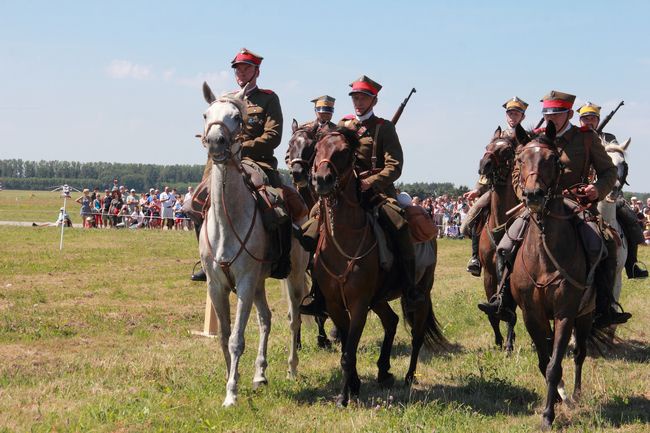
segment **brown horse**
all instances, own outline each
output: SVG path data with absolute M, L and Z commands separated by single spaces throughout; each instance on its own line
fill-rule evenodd
M 518 158 L 520 166 L 520 183 L 530 220 L 528 230 L 517 253 L 510 281 L 514 299 L 522 310 L 524 322 L 537 350 L 539 368 L 546 380 L 547 386 L 546 402 L 542 420 L 542 428 L 549 429 L 555 417 L 554 405 L 565 397 L 562 376 L 562 363 L 573 328 L 576 335 L 574 399 L 580 396 L 582 367 L 586 354 L 586 343 L 591 330 L 593 310 L 579 315 L 584 294 L 587 271 L 585 254 L 573 222 L 574 216 L 566 210 L 558 183 L 563 169 L 560 163 L 560 152 L 554 144 L 556 130 L 550 121 L 545 134 L 534 138 L 521 149 Z M 553 321 L 552 329 L 549 321 Z
M 493 138 L 486 147 L 486 151 L 480 162 L 479 173 L 488 179 L 490 190 L 490 208 L 487 221 L 480 232 L 479 257 L 484 273 L 484 287 L 487 299 L 490 300 L 495 294 L 499 283 L 496 268 L 496 248 L 505 230 L 504 226 L 509 217 L 505 213 L 519 203 L 512 185 L 512 171 L 517 143 L 516 138 L 502 133 L 500 126 L 495 132 Z M 517 319 L 515 314 L 507 323 L 506 351 L 512 353 L 515 337 L 514 327 Z M 495 345 L 503 347 L 503 337 L 500 330 L 500 320 L 491 314 L 488 318 L 493 329 L 495 337 Z M 519 124 L 518 129 L 525 133 Z
M 341 366 L 343 371 L 343 386 L 337 400 L 338 406 L 346 406 L 350 396 L 358 396 L 360 387 L 356 366 L 356 352 L 369 310 L 374 311 L 380 319 L 385 332 L 378 363 L 378 383 L 383 386 L 392 385 L 394 378 L 390 371 L 390 355 L 399 318 L 387 302 L 402 297 L 402 282 L 395 266 L 390 272 L 384 271 L 380 265 L 377 241 L 370 220 L 370 216 L 361 206 L 358 179 L 355 172 L 355 153 L 359 145 L 358 139 L 353 131 L 342 128 L 325 136 L 317 143 L 312 180 L 315 190 L 320 197 L 320 236 L 314 263 L 314 275 L 325 297 L 327 310 L 339 331 L 342 344 Z M 404 314 L 407 322 L 411 326 L 412 348 L 409 368 L 405 378 L 407 385 L 413 382 L 419 352 L 423 343 L 432 348 L 448 345 L 434 316 L 430 296 L 434 277 L 435 263 L 416 273 L 417 289 L 427 294 L 426 299 L 414 313 Z
M 292 181 L 309 209 L 312 209 L 316 202 L 316 195 L 311 184 L 311 171 L 315 153 L 315 147 L 319 134 L 318 125 L 315 121 L 312 125 L 299 126 L 295 118 L 292 123 L 292 135 L 289 141 L 288 146 L 286 161 Z M 325 324 L 326 318 L 317 315 L 314 319 L 318 328 L 317 345 L 322 348 L 331 348 L 331 342 L 328 338 L 325 329 Z M 311 275 L 313 269 L 313 264 L 311 260 L 308 270 Z M 337 339 L 335 327 L 330 334 Z M 316 283 L 312 279 L 312 284 Z

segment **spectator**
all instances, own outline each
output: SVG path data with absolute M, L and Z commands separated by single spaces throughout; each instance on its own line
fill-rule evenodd
M 104 228 L 112 226 L 112 219 L 109 218 L 110 212 L 111 203 L 112 199 L 110 191 L 107 188 L 105 191 L 105 195 L 103 199 L 102 218 L 102 224 Z
M 110 204 L 109 213 L 112 223 L 112 227 L 117 227 L 117 224 L 121 222 L 120 213 L 122 208 L 124 204 L 122 198 L 120 194 L 119 189 L 113 189 L 111 193 L 111 200 Z
M 176 198 L 170 191 L 169 187 L 165 186 L 164 191 L 160 195 L 160 201 L 162 209 L 163 228 L 172 229 L 174 225 L 174 211 L 173 211 L 176 200 Z
M 134 211 L 137 204 L 138 204 L 138 200 L 136 197 L 135 193 L 136 193 L 135 189 L 131 189 L 126 199 L 126 203 L 129 209 L 129 214 L 130 214 Z
M 93 200 L 92 212 L 94 217 L 94 225 L 98 228 L 102 227 L 102 201 L 101 196 L 97 191 L 94 193 L 95 197 Z
M 143 228 L 145 225 L 145 216 L 140 206 L 136 205 L 133 212 L 130 216 L 131 223 L 128 228 L 132 229 Z
M 93 225 L 94 218 L 92 214 L 92 202 L 90 196 L 90 190 L 86 188 L 83 191 L 83 195 L 76 200 L 77 203 L 81 204 L 80 214 L 84 228 L 91 228 Z

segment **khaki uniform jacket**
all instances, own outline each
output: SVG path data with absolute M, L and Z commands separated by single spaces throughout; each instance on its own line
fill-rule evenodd
M 366 178 L 374 191 L 396 199 L 396 190 L 393 183 L 400 177 L 403 165 L 403 151 L 393 123 L 374 115 L 362 122 L 351 116 L 347 116 L 340 121 L 338 125 L 356 131 L 360 141 L 360 146 L 357 156 L 357 170 L 361 173 L 372 169 L 371 157 L 373 153 L 373 142 L 377 133 L 376 168 L 382 171 Z M 378 126 L 379 130 L 377 135 Z
M 614 186 L 617 178 L 617 171 L 596 132 L 590 129 L 579 128 L 572 125 L 562 136 L 556 138 L 555 143 L 561 151 L 560 161 L 564 164 L 565 168 L 559 182 L 559 189 L 566 189 L 578 183 L 586 183 L 590 165 L 595 170 L 597 177 L 595 185 L 599 193 L 599 200 L 604 199 Z M 515 164 L 512 181 L 517 196 L 522 200 L 522 192 L 520 184 L 520 164 Z M 585 143 L 589 146 L 588 161 L 585 152 Z
M 277 170 L 278 163 L 274 155 L 274 149 L 280 145 L 282 133 L 283 118 L 279 98 L 273 91 L 256 88 L 245 97 L 248 119 L 242 133 L 242 158 L 249 158 L 258 163 L 264 169 L 270 169 Z

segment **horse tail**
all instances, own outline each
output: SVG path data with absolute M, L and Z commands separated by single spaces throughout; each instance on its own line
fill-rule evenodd
M 442 332 L 442 328 L 436 318 L 430 300 L 429 305 L 425 320 L 424 319 L 423 332 L 424 344 L 426 348 L 432 351 L 441 350 L 448 350 L 451 346 L 451 345 Z M 413 333 L 415 321 L 415 313 L 407 313 L 405 309 L 405 302 L 403 297 L 401 301 L 402 312 L 407 326 Z

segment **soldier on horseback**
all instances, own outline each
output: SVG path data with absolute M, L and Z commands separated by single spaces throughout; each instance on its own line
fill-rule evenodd
M 364 75 L 349 85 L 353 88 L 350 93 L 355 111 L 355 115 L 346 116 L 339 122 L 338 126 L 350 129 L 356 133 L 360 141 L 360 146 L 356 159 L 356 168 L 360 181 L 363 206 L 377 215 L 379 223 L 392 239 L 403 274 L 405 285 L 406 305 L 407 311 L 413 311 L 420 302 L 424 301 L 424 295 L 417 290 L 415 284 L 415 253 L 408 226 L 402 210 L 396 202 L 396 190 L 393 183 L 400 177 L 403 165 L 403 154 L 401 145 L 393 123 L 375 115 L 373 109 L 377 102 L 377 96 L 382 86 Z M 317 244 L 320 223 L 315 206 L 312 212 L 315 216 L 303 226 L 302 242 L 307 250 L 314 251 Z M 301 314 L 321 315 L 325 307 L 322 294 L 315 292 L 310 303 L 301 306 Z
M 547 123 L 552 121 L 557 131 L 555 143 L 560 151 L 560 163 L 563 167 L 558 186 L 565 194 L 577 185 L 587 184 L 590 167 L 594 169 L 597 177 L 596 182 L 588 184 L 579 190 L 577 195 L 582 196 L 589 202 L 603 199 L 610 192 L 616 181 L 617 172 L 595 131 L 588 127 L 576 127 L 570 123 L 573 113 L 572 107 L 576 96 L 556 91 L 552 91 L 541 100 L 543 104 L 542 112 Z M 604 237 L 606 255 L 601 256 L 600 233 L 594 230 L 594 224 L 581 220 L 576 220 L 576 226 L 588 256 L 593 263 L 601 260 L 596 269 L 596 281 L 588 279 L 587 286 L 593 281 L 596 285 L 596 310 L 594 326 L 601 327 L 624 323 L 632 316 L 628 313 L 616 311 L 611 305 L 616 262 L 616 246 L 612 238 Z M 478 306 L 483 312 L 502 318 L 513 316 L 515 307 L 509 285 L 509 275 L 516 252 L 527 226 L 527 219 L 520 216 L 512 225 L 497 247 L 497 274 L 499 282 L 499 289 L 493 300 Z M 522 190 L 519 173 L 519 166 L 515 165 L 512 176 L 513 186 L 518 197 L 522 199 Z M 590 245 L 595 245 L 596 254 Z
M 648 271 L 639 267 L 638 262 L 638 245 L 644 243 L 643 231 L 641 227 L 638 223 L 636 215 L 628 205 L 624 199 L 620 190 L 616 202 L 616 217 L 623 230 L 625 236 L 628 240 L 628 252 L 625 267 L 628 278 L 644 278 L 648 277 Z M 600 115 L 601 107 L 590 102 L 589 101 L 577 110 L 580 116 L 580 122 L 581 126 L 588 127 L 596 131 L 600 121 Z M 611 143 L 618 144 L 616 137 L 612 133 L 602 132 L 600 136 L 604 146 Z M 625 183 L 625 179 L 621 179 L 621 184 Z
M 470 200 L 480 197 L 473 205 L 470 211 L 467 220 L 471 222 L 466 226 L 467 234 L 471 236 L 472 242 L 472 255 L 467 265 L 467 272 L 477 277 L 481 275 L 481 264 L 478 256 L 479 252 L 480 231 L 477 231 L 478 221 L 481 217 L 480 213 L 485 209 L 489 209 L 490 203 L 490 195 L 485 193 L 490 189 L 489 180 L 486 176 L 481 175 L 474 189 L 465 193 L 464 198 Z M 528 104 L 517 96 L 506 101 L 502 106 L 505 108 L 506 119 L 508 127 L 502 131 L 501 135 L 508 137 L 515 137 L 515 129 L 525 118 L 525 114 Z
M 250 178 L 259 192 L 257 196 L 260 207 L 271 207 L 266 194 L 267 190 L 278 197 L 282 182 L 277 167 L 278 163 L 273 151 L 281 142 L 283 118 L 279 98 L 272 90 L 260 89 L 257 85 L 257 80 L 260 74 L 260 65 L 264 58 L 243 47 L 231 62 L 237 84 L 243 89 L 248 84 L 245 100 L 247 107 L 247 121 L 243 126 L 240 138 L 242 144 L 241 157 L 244 168 L 251 171 Z M 209 195 L 207 189 L 210 172 L 212 168 L 212 161 L 208 160 L 201 183 L 197 188 L 191 203 L 186 206 L 191 208 L 188 213 L 194 222 L 198 236 L 203 220 L 201 213 L 205 205 L 205 201 Z M 275 255 L 286 255 L 290 238 L 290 222 L 286 217 L 286 221 L 273 221 L 272 225 L 277 225 L 278 242 L 273 242 L 280 250 Z M 205 273 L 202 269 L 190 277 L 194 281 L 206 281 Z M 275 218 L 272 210 L 262 213 L 266 220 Z M 280 266 L 286 267 L 287 263 Z M 285 272 L 281 269 L 280 274 Z

